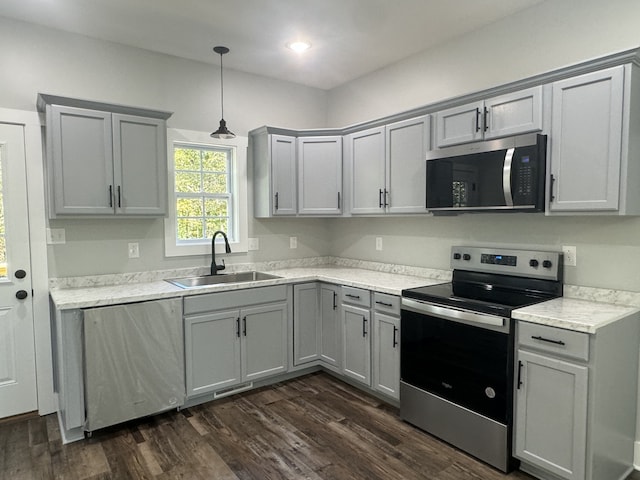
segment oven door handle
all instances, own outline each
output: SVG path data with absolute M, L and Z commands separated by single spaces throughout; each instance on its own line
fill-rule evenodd
M 449 308 L 435 305 L 407 298 L 402 298 L 402 305 L 417 312 L 429 314 L 441 318 L 454 321 L 461 321 L 481 324 L 502 327 L 505 325 L 505 318 L 498 316 Z

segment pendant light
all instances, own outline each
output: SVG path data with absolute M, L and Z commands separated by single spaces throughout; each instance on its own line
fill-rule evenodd
M 224 102 L 223 74 L 223 69 L 222 56 L 230 51 L 228 47 L 222 46 L 217 46 L 213 48 L 214 52 L 220 54 L 220 67 L 221 89 L 221 118 L 219 128 L 214 132 L 210 136 L 214 138 L 229 139 L 235 138 L 235 134 L 228 130 L 224 117 L 223 100 Z

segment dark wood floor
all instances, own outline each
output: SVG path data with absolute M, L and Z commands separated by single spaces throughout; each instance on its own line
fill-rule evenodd
M 209 480 L 246 479 L 356 479 L 505 480 L 532 479 L 520 471 L 505 475 L 399 420 L 397 410 L 323 373 L 318 373 L 177 412 L 171 412 L 96 432 L 91 439 L 62 446 L 56 416 L 33 416 L 0 423 L 0 478 L 9 480 L 34 479 L 205 479 Z

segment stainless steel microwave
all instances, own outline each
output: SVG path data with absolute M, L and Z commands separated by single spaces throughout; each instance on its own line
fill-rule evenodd
M 440 149 L 428 152 L 426 166 L 426 208 L 435 214 L 445 214 L 469 212 L 514 211 L 527 212 L 538 212 L 544 210 L 545 200 L 545 181 L 547 136 L 538 134 L 530 134 Z

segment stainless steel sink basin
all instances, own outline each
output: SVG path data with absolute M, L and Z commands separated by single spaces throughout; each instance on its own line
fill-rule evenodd
M 282 278 L 275 275 L 254 271 L 249 271 L 247 272 L 242 272 L 226 274 L 209 275 L 171 279 L 164 280 L 182 288 L 192 288 L 201 287 L 219 284 L 234 283 L 242 283 Z

